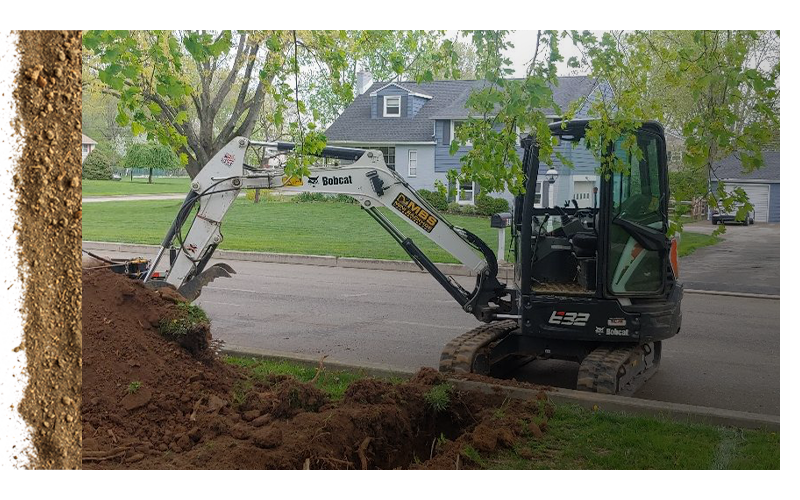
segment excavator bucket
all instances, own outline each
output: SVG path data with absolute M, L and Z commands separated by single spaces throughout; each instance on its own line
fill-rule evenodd
M 191 303 L 200 296 L 203 287 L 210 283 L 219 277 L 231 277 L 232 274 L 236 274 L 235 270 L 229 265 L 222 263 L 217 263 L 204 271 L 192 279 L 183 284 L 177 291 Z

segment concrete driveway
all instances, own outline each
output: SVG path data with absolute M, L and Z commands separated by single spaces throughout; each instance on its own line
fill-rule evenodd
M 780 224 L 757 223 L 750 226 L 730 225 L 726 226 L 727 231 L 722 235 L 723 241 L 713 246 L 701 248 L 690 255 L 680 260 L 680 277 L 687 289 L 691 289 L 780 295 Z M 710 234 L 715 228 L 710 222 L 689 224 L 683 227 L 685 231 Z

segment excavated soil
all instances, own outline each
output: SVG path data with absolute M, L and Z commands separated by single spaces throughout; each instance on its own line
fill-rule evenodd
M 30 457 L 30 467 L 40 469 L 76 469 L 81 465 L 81 433 L 79 415 L 81 400 L 81 325 L 80 321 L 81 169 L 80 134 L 81 125 L 81 31 L 21 31 L 19 35 L 20 71 L 14 96 L 18 104 L 19 116 L 15 124 L 20 135 L 24 135 L 25 145 L 14 176 L 17 199 L 17 238 L 20 260 L 20 274 L 25 287 L 22 311 L 24 315 L 24 344 L 29 380 L 19 411 L 31 428 L 35 455 Z
M 475 450 L 484 458 L 512 445 L 523 436 L 540 436 L 552 411 L 543 394 L 540 401 L 526 402 L 504 399 L 501 395 L 451 392 L 447 407 L 436 412 L 425 398 L 442 380 L 438 372 L 426 368 L 401 385 L 370 378 L 351 383 L 341 401 L 333 401 L 316 387 L 285 376 L 256 377 L 248 370 L 223 363 L 207 349 L 192 352 L 158 334 L 158 326 L 181 315 L 173 294 L 163 291 L 158 293 L 105 269 L 83 273 L 83 467 L 89 469 L 311 469 L 475 468 Z

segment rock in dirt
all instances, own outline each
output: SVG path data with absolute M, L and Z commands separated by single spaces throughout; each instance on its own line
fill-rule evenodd
M 253 434 L 253 444 L 260 448 L 267 449 L 279 447 L 283 440 L 283 433 L 279 428 L 271 426 L 260 429 Z
M 122 406 L 128 411 L 132 411 L 145 406 L 152 400 L 152 391 L 147 387 L 141 387 L 136 392 L 127 394 L 121 401 Z

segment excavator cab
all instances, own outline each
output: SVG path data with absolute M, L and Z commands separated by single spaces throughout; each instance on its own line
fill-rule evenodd
M 538 146 L 532 138 L 523 139 L 526 193 L 515 198 L 512 230 L 515 253 L 515 278 L 510 287 L 514 312 L 499 330 L 487 335 L 472 357 L 469 371 L 498 372 L 536 358 L 554 358 L 580 362 L 577 388 L 604 393 L 631 393 L 658 368 L 662 341 L 680 330 L 682 286 L 677 280 L 677 264 L 669 257 L 676 254 L 676 241 L 668 238 L 668 185 L 665 138 L 662 127 L 654 122 L 644 123 L 636 132 L 637 152 L 631 152 L 621 138 L 606 154 L 615 155 L 625 166 L 624 171 L 600 175 L 599 162 L 586 146 L 587 120 L 551 124 L 551 131 L 559 140 L 560 153 L 571 159 L 576 172 L 564 181 L 579 183 L 573 179 L 594 179 L 594 186 L 581 186 L 580 199 L 558 200 L 558 193 L 571 191 L 542 178 L 540 171 L 549 168 L 540 163 Z M 460 351 L 458 345 L 449 345 L 442 357 L 450 369 L 452 353 Z M 464 362 L 453 371 L 466 370 Z

